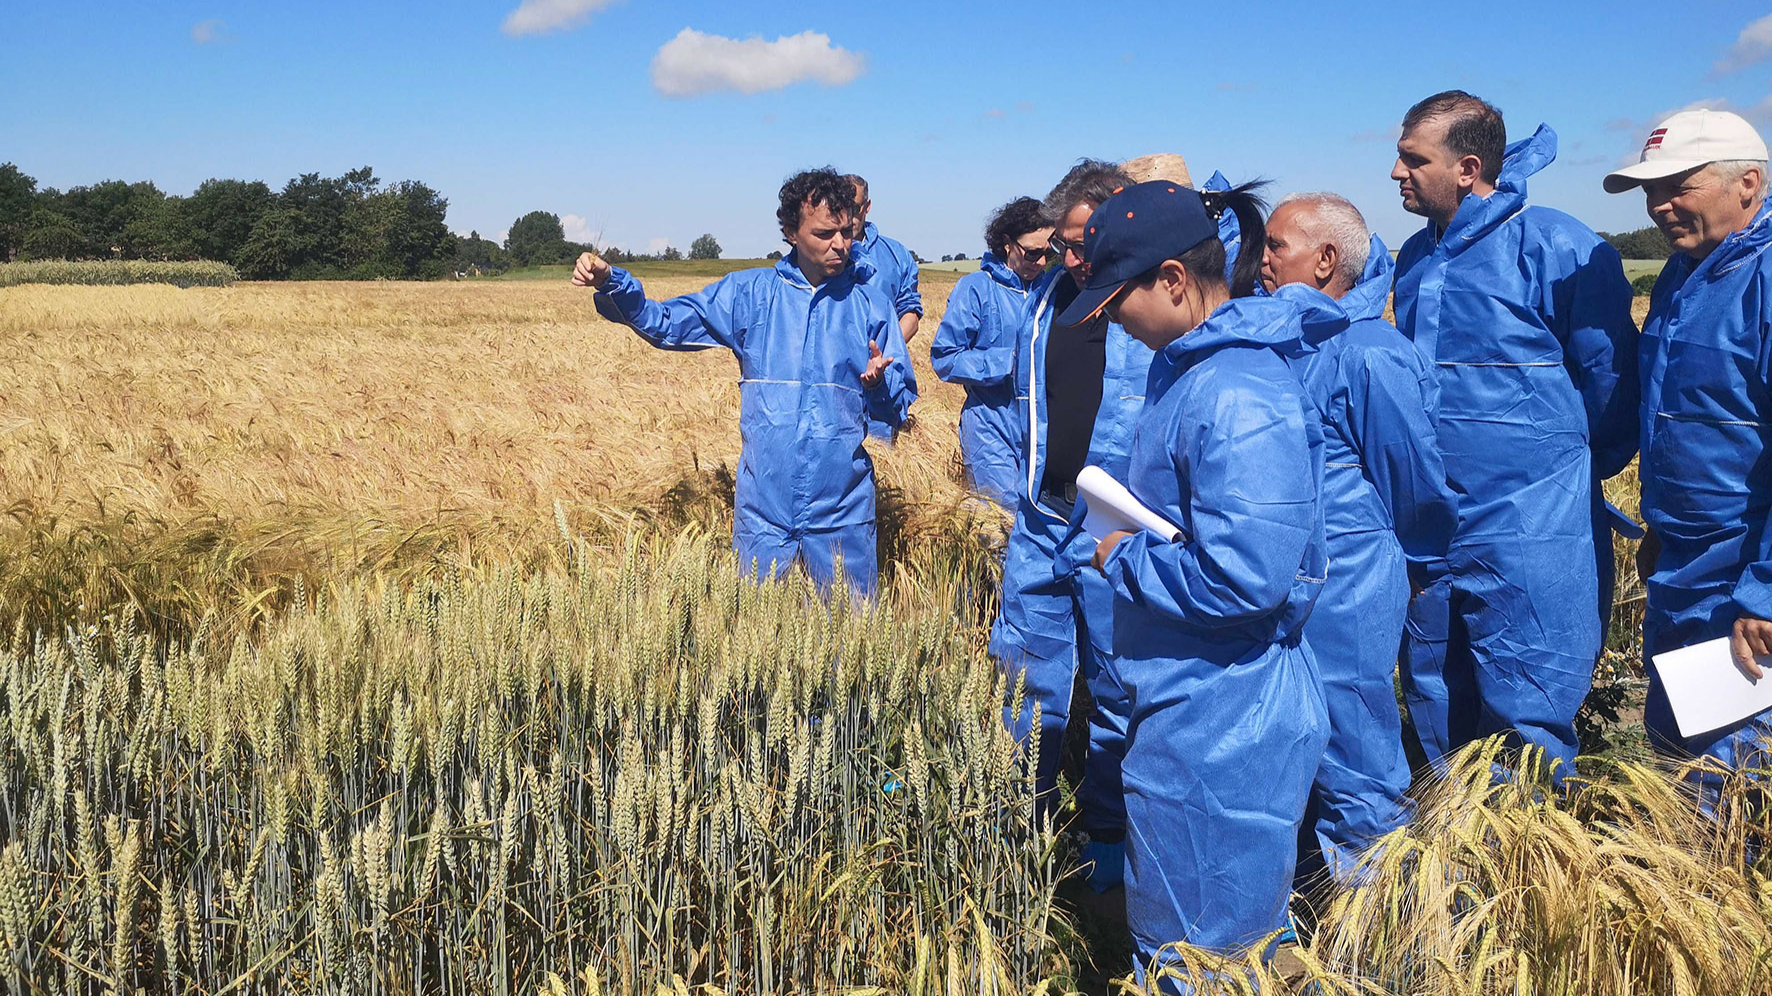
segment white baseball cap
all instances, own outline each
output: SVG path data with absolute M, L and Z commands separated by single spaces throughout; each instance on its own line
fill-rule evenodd
M 1644 145 L 1639 162 L 1608 174 L 1602 183 L 1607 193 L 1620 193 L 1638 186 L 1644 181 L 1672 176 L 1713 162 L 1744 160 L 1764 162 L 1768 159 L 1768 146 L 1752 125 L 1740 116 L 1730 112 L 1701 109 L 1676 113 L 1652 130 Z

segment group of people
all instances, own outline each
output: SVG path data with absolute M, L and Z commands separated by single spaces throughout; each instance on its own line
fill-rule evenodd
M 936 374 L 966 387 L 960 446 L 975 490 L 1014 512 L 991 654 L 1024 691 L 1005 721 L 1034 754 L 1040 791 L 1056 786 L 1067 724 L 1087 712 L 1088 746 L 1076 795 L 1095 887 L 1123 886 L 1140 969 L 1174 941 L 1233 952 L 1282 931 L 1301 861 L 1346 881 L 1371 843 L 1408 820 L 1409 767 L 1392 681 L 1397 676 L 1428 760 L 1497 733 L 1566 764 L 1611 609 L 1613 532 L 1640 528 L 1605 503 L 1600 485 L 1638 456 L 1648 556 L 1645 657 L 1724 636 L 1750 676 L 1772 646 L 1772 461 L 1762 459 L 1772 408 L 1772 230 L 1766 210 L 1767 146 L 1747 121 L 1723 111 L 1682 111 L 1650 132 L 1639 161 L 1604 178 L 1608 192 L 1643 191 L 1649 215 L 1673 244 L 1640 334 L 1618 253 L 1574 217 L 1527 203 L 1526 180 L 1555 159 L 1556 137 L 1547 126 L 1510 146 L 1499 110 L 1462 90 L 1427 97 L 1405 114 L 1392 173 L 1406 209 L 1427 219 L 1394 260 L 1354 205 L 1332 193 L 1292 194 L 1268 213 L 1258 184 L 1193 183 L 1179 156 L 1079 163 L 1041 200 L 1017 198 L 991 217 L 981 269 L 956 285 L 930 350 Z M 572 279 L 598 289 L 596 309 L 662 348 L 728 347 L 739 357 L 743 443 L 733 540 L 743 562 L 761 574 L 800 564 L 821 582 L 874 586 L 872 469 L 862 440 L 901 427 L 917 392 L 906 347 L 922 316 L 912 256 L 868 225 L 865 182 L 817 169 L 788 179 L 777 216 L 791 252 L 775 268 L 734 273 L 698 293 L 654 303 L 632 276 L 587 253 Z M 1658 750 L 1745 765 L 1772 729 L 1767 713 L 1718 731 L 1681 736 L 1653 663 L 1645 723 Z M 1075 482 L 1093 464 L 1177 529 L 1089 535 Z

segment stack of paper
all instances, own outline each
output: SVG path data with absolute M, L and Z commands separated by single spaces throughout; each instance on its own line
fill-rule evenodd
M 1179 538 L 1183 531 L 1135 498 L 1127 488 L 1098 466 L 1089 465 L 1079 473 L 1076 483 L 1080 499 L 1085 503 L 1084 529 L 1098 541 L 1118 530 L 1132 531 L 1147 530 L 1169 541 Z
M 1652 660 L 1666 693 L 1681 735 L 1687 738 L 1735 724 L 1772 706 L 1772 658 L 1760 657 L 1755 660 L 1768 675 L 1757 681 L 1748 677 L 1734 662 L 1727 637 L 1658 654 Z

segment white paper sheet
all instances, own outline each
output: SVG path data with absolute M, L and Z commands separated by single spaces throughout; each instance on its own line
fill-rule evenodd
M 1755 658 L 1767 675 L 1756 682 L 1741 671 L 1733 661 L 1727 637 L 1657 654 L 1652 660 L 1665 689 L 1681 735 L 1688 737 L 1725 727 L 1772 707 L 1772 657 Z
M 1079 499 L 1085 503 L 1084 529 L 1098 541 L 1117 530 L 1147 530 L 1171 541 L 1182 533 L 1179 528 L 1139 501 L 1119 482 L 1098 466 L 1089 465 L 1079 473 L 1076 482 Z

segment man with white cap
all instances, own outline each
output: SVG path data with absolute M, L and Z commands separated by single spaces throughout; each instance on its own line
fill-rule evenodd
M 1772 228 L 1766 205 L 1768 146 L 1749 123 L 1733 113 L 1696 109 L 1675 114 L 1650 132 L 1638 163 L 1613 172 L 1603 182 L 1610 194 L 1641 187 L 1648 214 L 1675 247 L 1654 288 L 1640 343 L 1640 469 L 1642 514 L 1660 545 L 1647 586 L 1644 657 L 1727 636 L 1738 666 L 1753 679 L 1762 676 L 1754 658 L 1772 653 L 1772 454 L 1767 435 L 1772 420 L 1772 279 Z M 1722 729 L 1683 736 L 1674 722 L 1660 674 L 1652 664 L 1645 723 L 1658 750 L 1677 756 L 1711 756 L 1740 768 L 1755 764 L 1772 729 L 1768 712 Z

